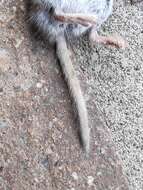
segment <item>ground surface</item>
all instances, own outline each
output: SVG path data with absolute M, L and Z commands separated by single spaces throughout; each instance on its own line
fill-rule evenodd
M 73 43 L 73 47 L 76 59 L 75 63 L 75 67 L 83 89 L 88 106 L 92 131 L 92 149 L 90 159 L 86 161 L 80 147 L 77 136 L 71 103 L 67 88 L 65 84 L 53 50 L 45 45 L 41 42 L 32 40 L 27 29 L 25 22 L 25 10 L 23 1 L 13 0 L 2 0 L 0 3 L 0 190 L 33 190 L 38 189 L 43 190 L 47 189 L 52 190 L 56 189 L 69 190 L 79 189 L 112 190 L 143 190 L 143 133 L 142 129 L 143 125 L 143 67 L 142 63 L 143 45 L 143 33 L 142 29 L 143 23 L 143 9 L 142 4 L 133 6 L 123 4 L 121 1 L 115 3 L 115 10 L 114 14 L 103 29 L 102 33 L 114 32 L 118 32 L 127 39 L 129 46 L 125 51 L 102 47 L 102 46 L 91 47 L 85 38 Z

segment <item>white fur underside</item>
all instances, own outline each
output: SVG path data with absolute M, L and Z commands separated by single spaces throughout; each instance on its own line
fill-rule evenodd
M 73 14 L 77 13 L 88 14 L 92 14 L 97 17 L 97 22 L 95 25 L 96 28 L 99 28 L 103 22 L 105 22 L 112 12 L 113 2 L 113 0 L 75 0 L 32 0 L 33 3 L 43 4 L 47 5 L 49 4 L 54 6 L 56 12 L 67 13 L 73 13 Z M 77 27 L 72 31 L 74 36 L 79 36 L 89 29 L 89 27 L 81 26 L 79 23 L 78 27 Z

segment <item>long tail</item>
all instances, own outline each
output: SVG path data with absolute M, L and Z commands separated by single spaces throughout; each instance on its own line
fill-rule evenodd
M 81 89 L 80 84 L 76 76 L 72 62 L 70 56 L 69 51 L 67 47 L 66 41 L 64 36 L 59 36 L 57 39 L 57 55 L 59 59 L 60 64 L 62 68 L 63 73 L 67 82 L 68 86 L 69 89 L 74 102 L 75 102 L 76 107 L 79 120 L 80 124 L 80 135 L 82 143 L 82 145 L 87 155 L 88 155 L 90 146 L 90 129 L 88 125 L 88 115 L 86 106 L 83 95 Z

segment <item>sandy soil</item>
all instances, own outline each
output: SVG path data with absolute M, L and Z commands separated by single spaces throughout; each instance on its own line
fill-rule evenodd
M 25 19 L 25 10 L 24 1 L 12 0 L 2 0 L 0 3 L 0 190 L 38 190 L 61 190 L 91 189 L 98 190 L 139 190 L 143 189 L 142 151 L 143 137 L 142 127 L 143 125 L 143 69 L 142 65 L 143 41 L 142 25 L 143 19 L 142 4 L 132 6 L 128 4 L 126 6 L 120 1 L 115 3 L 115 12 L 108 22 L 103 28 L 103 33 L 114 32 L 118 32 L 126 38 L 129 43 L 129 46 L 126 51 L 103 47 L 99 45 L 92 47 L 87 41 L 86 36 L 78 41 L 73 42 L 73 46 L 75 58 L 75 67 L 83 89 L 88 106 L 92 131 L 92 148 L 90 158 L 86 159 L 79 144 L 77 133 L 76 124 L 67 87 L 64 81 L 53 49 L 41 41 L 32 39 L 28 30 Z

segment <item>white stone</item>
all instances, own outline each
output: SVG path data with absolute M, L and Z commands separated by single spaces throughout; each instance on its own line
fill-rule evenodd
M 43 84 L 41 83 L 37 83 L 36 86 L 38 88 L 42 88 Z
M 92 176 L 88 176 L 87 179 L 88 177 L 87 182 L 89 186 L 92 186 L 94 181 L 94 177 Z
M 73 171 L 72 176 L 74 179 L 74 180 L 78 180 L 78 176 L 76 172 L 74 172 Z

